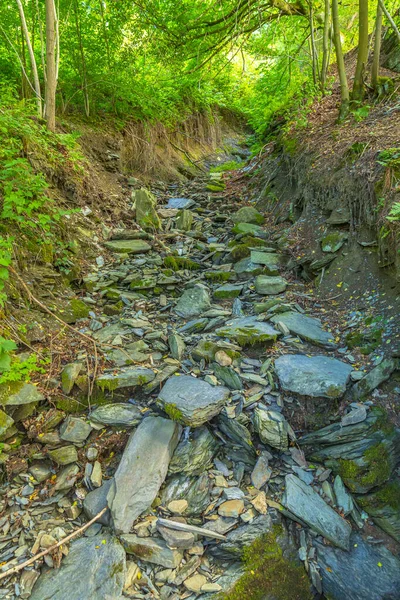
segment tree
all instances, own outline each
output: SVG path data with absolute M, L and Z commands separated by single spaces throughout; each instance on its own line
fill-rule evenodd
M 38 71 L 33 46 L 30 37 L 26 21 L 24 9 L 23 5 L 21 0 L 16 0 L 20 17 L 22 30 L 29 55 L 33 77 L 34 85 L 34 90 L 36 99 L 37 113 L 40 119 L 42 116 L 42 101 L 41 90 Z M 20 65 L 23 65 L 22 60 Z
M 352 99 L 355 101 L 361 101 L 364 96 L 364 78 L 365 70 L 368 59 L 368 44 L 369 40 L 368 31 L 368 0 L 359 0 L 359 32 L 358 45 L 357 62 L 352 93 Z
M 322 49 L 323 53 L 322 55 L 321 78 L 321 90 L 324 95 L 325 92 L 327 74 L 329 63 L 331 43 L 331 35 L 330 37 L 331 29 L 330 2 L 330 0 L 324 0 L 324 17 L 323 34 Z
M 56 10 L 54 0 L 46 0 L 45 6 L 46 8 L 46 77 L 45 100 L 45 113 L 47 126 L 50 131 L 55 131 L 56 92 L 57 86 L 57 65 L 58 61 L 56 55 L 56 50 L 58 47 L 58 27 Z
M 337 62 L 340 83 L 341 95 L 341 101 L 339 118 L 342 119 L 346 116 L 349 106 L 349 90 L 345 66 L 342 48 L 339 18 L 338 0 L 332 0 L 332 14 L 333 36 Z
M 379 74 L 380 56 L 381 48 L 382 26 L 382 19 L 383 13 L 381 5 L 379 0 L 377 4 L 377 9 L 375 25 L 374 53 L 372 66 L 371 71 L 371 84 L 374 89 L 376 89 L 378 82 Z

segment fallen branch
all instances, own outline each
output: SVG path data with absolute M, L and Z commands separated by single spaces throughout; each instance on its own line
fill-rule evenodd
M 0 575 L 0 580 L 8 577 L 20 571 L 61 546 L 67 543 L 77 536 L 83 532 L 91 525 L 99 519 L 108 509 L 108 507 L 105 507 L 92 519 L 87 523 L 77 530 L 72 533 L 62 540 L 24 562 L 8 570 Z

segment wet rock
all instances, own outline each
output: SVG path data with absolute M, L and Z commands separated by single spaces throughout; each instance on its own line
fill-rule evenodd
M 257 225 L 262 225 L 265 219 L 262 214 L 257 211 L 254 207 L 248 206 L 242 206 L 237 212 L 232 215 L 232 219 L 235 224 L 240 223 L 249 223 Z
M 155 377 L 155 373 L 150 369 L 142 367 L 128 367 L 121 369 L 117 372 L 104 373 L 96 378 L 96 384 L 100 390 L 111 392 L 117 389 L 133 387 L 138 386 L 142 386 L 152 381 Z
M 92 428 L 87 422 L 80 418 L 71 416 L 68 416 L 63 423 L 60 428 L 60 438 L 65 441 L 67 441 L 78 444 L 84 442 L 90 434 L 92 430 Z
M 212 460 L 218 449 L 219 445 L 217 441 L 207 428 L 203 426 L 194 429 L 188 437 L 183 439 L 178 445 L 170 462 L 168 473 L 173 474 L 185 473 L 189 475 L 194 474 L 200 474 L 212 466 Z
M 82 369 L 82 363 L 70 363 L 65 366 L 61 374 L 62 391 L 66 394 L 70 393 Z
M 63 559 L 60 569 L 55 570 L 51 569 L 41 575 L 35 585 L 30 600 L 82 600 L 87 597 L 93 600 L 103 600 L 108 597 L 113 598 L 119 598 L 124 584 L 126 566 L 124 549 L 115 537 L 105 532 L 101 537 L 97 536 L 90 538 L 84 537 L 73 542 L 70 547 L 68 555 Z
M 283 323 L 288 328 L 290 332 L 316 345 L 329 349 L 333 349 L 337 347 L 334 341 L 332 333 L 323 330 L 319 319 L 312 318 L 297 312 L 284 312 L 272 317 L 271 320 L 274 324 Z
M 216 330 L 216 334 L 221 337 L 225 337 L 231 340 L 237 341 L 242 346 L 249 346 L 264 342 L 269 342 L 274 341 L 282 334 L 270 325 L 262 321 L 258 321 L 256 317 L 245 317 L 226 322 L 224 326 Z
M 286 488 L 282 501 L 283 505 L 292 513 L 302 521 L 306 523 L 315 531 L 327 539 L 340 548 L 348 551 L 349 548 L 351 529 L 350 525 L 331 508 L 324 501 L 313 489 L 312 487 L 306 484 L 294 475 L 290 474 L 285 477 Z
M 184 514 L 190 516 L 200 516 L 210 503 L 210 489 L 211 483 L 207 473 L 204 473 L 196 477 L 189 477 L 184 474 L 168 478 L 161 495 L 162 503 L 166 507 L 171 501 L 180 500 L 186 500 L 188 505 Z
M 5 406 L 18 406 L 28 404 L 36 404 L 44 399 L 44 397 L 33 384 L 21 382 L 9 382 L 0 385 L 0 405 Z
M 152 231 L 161 229 L 161 222 L 156 210 L 157 202 L 156 198 L 148 190 L 141 188 L 142 189 L 133 191 L 132 196 L 136 211 L 136 221 L 142 229 Z
M 284 450 L 288 448 L 288 424 L 282 414 L 276 411 L 269 410 L 265 410 L 261 408 L 256 408 L 254 412 L 254 425 L 255 429 L 259 435 L 262 442 L 280 450 Z
M 321 247 L 323 252 L 328 252 L 333 253 L 338 251 L 343 245 L 348 237 L 348 233 L 338 231 L 334 231 L 329 233 L 322 237 L 321 242 Z
M 97 425 L 131 427 L 136 425 L 141 421 L 143 416 L 142 413 L 138 407 L 129 403 L 114 403 L 111 404 L 100 406 L 91 412 L 89 417 L 91 422 Z
M 359 600 L 363 599 L 374 600 L 395 600 L 399 599 L 400 579 L 400 561 L 383 546 L 373 546 L 367 543 L 358 535 L 351 536 L 350 551 L 346 552 L 334 547 L 314 542 L 317 549 L 317 558 L 322 579 L 323 592 L 326 597 L 335 600 Z
M 178 567 L 182 559 L 182 552 L 176 549 L 170 549 L 164 540 L 157 538 L 141 538 L 133 534 L 121 535 L 121 542 L 128 554 L 132 554 L 142 561 L 162 566 L 166 568 L 174 568 Z
M 304 396 L 322 397 L 333 399 L 342 397 L 345 393 L 347 384 L 349 380 L 352 367 L 336 359 L 323 356 L 285 355 L 278 358 L 275 362 L 275 368 L 281 385 L 284 390 L 294 392 Z
M 95 517 L 98 513 L 108 506 L 107 503 L 107 496 L 110 490 L 112 483 L 112 478 L 104 482 L 101 486 L 90 492 L 86 496 L 83 503 L 83 507 L 88 520 L 90 520 Z M 111 517 L 111 513 L 108 509 L 105 514 L 96 522 L 98 522 L 109 527 Z
M 203 380 L 184 375 L 185 376 L 171 377 L 166 383 L 159 394 L 158 398 L 158 402 L 166 413 L 173 419 L 191 427 L 196 427 L 201 425 L 208 421 L 220 412 L 225 404 L 229 396 L 229 390 L 221 386 L 212 386 Z
M 119 253 L 133 254 L 137 254 L 146 253 L 150 251 L 151 247 L 148 243 L 143 240 L 115 240 L 113 241 L 109 241 L 104 243 L 105 247 L 112 251 Z
M 175 308 L 175 312 L 180 316 L 184 318 L 190 318 L 198 315 L 208 309 L 211 305 L 209 294 L 207 288 L 200 284 L 195 284 L 193 287 L 186 289 L 180 299 L 179 299 Z
M 156 496 L 166 476 L 169 463 L 178 441 L 181 427 L 172 421 L 158 417 L 148 417 L 142 421 L 137 430 L 131 434 L 120 463 L 114 477 L 113 482 L 107 497 L 107 501 L 111 511 L 115 531 L 124 533 L 129 532 L 136 518 L 150 507 Z
M 353 386 L 351 391 L 353 398 L 360 400 L 365 398 L 372 391 L 389 378 L 395 369 L 399 368 L 399 362 L 395 359 L 384 359 L 381 363 L 369 372 L 369 373 Z
M 255 288 L 257 293 L 261 295 L 272 295 L 281 293 L 285 291 L 287 286 L 287 281 L 283 278 L 279 276 L 272 277 L 274 276 L 259 275 L 255 281 Z

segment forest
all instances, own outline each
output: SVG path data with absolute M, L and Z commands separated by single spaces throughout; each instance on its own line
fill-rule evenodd
M 400 600 L 400 6 L 396 0 L 0 0 L 0 600 Z

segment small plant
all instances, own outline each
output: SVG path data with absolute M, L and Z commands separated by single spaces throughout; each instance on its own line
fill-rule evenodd
M 225 172 L 229 171 L 236 170 L 243 168 L 246 163 L 244 162 L 246 161 L 239 161 L 231 160 L 233 161 L 228 161 L 216 166 L 212 167 L 211 166 L 210 172 L 213 173 Z
M 400 220 L 400 202 L 395 202 L 391 208 L 389 213 L 386 218 L 391 222 L 399 222 Z
M 17 349 L 17 346 L 14 341 L 5 338 L 0 335 L 0 372 L 3 372 L 9 370 L 11 365 L 11 353 Z
M 351 111 L 353 115 L 355 120 L 357 123 L 362 121 L 366 118 L 367 118 L 370 112 L 371 108 L 371 106 L 367 105 L 362 105 L 356 108 L 355 108 Z

